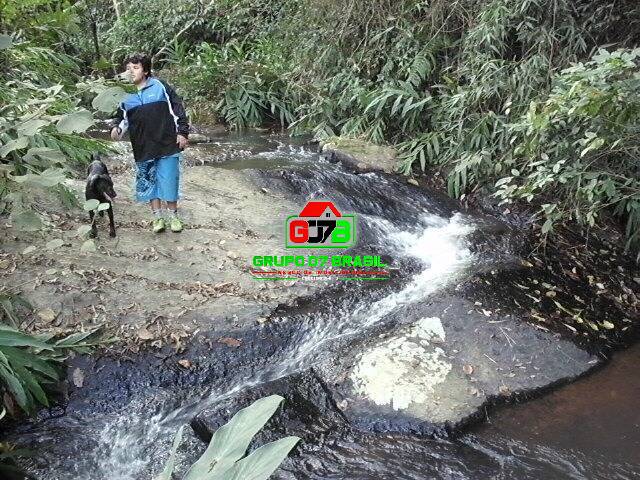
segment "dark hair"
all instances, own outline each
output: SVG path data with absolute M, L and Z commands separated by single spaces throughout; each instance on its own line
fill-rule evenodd
M 147 55 L 143 53 L 134 53 L 125 59 L 124 65 L 126 69 L 126 65 L 130 63 L 137 64 L 141 64 L 144 72 L 147 74 L 147 77 L 151 75 L 152 63 L 151 58 Z

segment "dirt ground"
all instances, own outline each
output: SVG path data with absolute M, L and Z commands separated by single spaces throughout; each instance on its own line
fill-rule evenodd
M 118 195 L 114 209 L 118 237 L 109 238 L 107 216 L 98 221 L 97 252 L 80 251 L 84 240 L 77 235 L 77 228 L 88 223 L 87 214 L 80 208 L 69 210 L 44 196 L 36 207 L 49 224 L 43 233 L 19 233 L 6 218 L 1 219 L 0 291 L 18 294 L 33 305 L 33 312 L 22 311 L 23 327 L 29 331 L 73 332 L 102 326 L 134 353 L 143 344 L 159 347 L 167 343 L 179 348 L 193 335 L 200 331 L 228 330 L 265 322 L 264 317 L 278 305 L 290 303 L 297 297 L 309 293 L 321 285 L 288 281 L 259 281 L 252 278 L 249 271 L 252 254 L 277 255 L 284 254 L 281 212 L 295 212 L 300 206 L 260 182 L 259 173 L 253 170 L 226 169 L 209 165 L 196 166 L 197 146 L 184 152 L 181 211 L 186 221 L 185 231 L 178 234 L 169 231 L 159 234 L 152 234 L 150 207 L 135 203 L 132 196 L 133 178 L 132 161 L 128 151 L 106 158 Z M 67 182 L 82 202 L 84 198 L 84 178 Z M 63 246 L 47 249 L 47 242 L 62 238 Z

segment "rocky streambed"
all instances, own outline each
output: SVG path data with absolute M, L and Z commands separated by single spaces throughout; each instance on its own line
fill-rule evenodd
M 29 245 L 45 239 L 16 240 L 11 228 L 3 229 L 4 259 L 14 266 L 2 281 L 16 285 L 34 284 L 23 292 L 36 306 L 33 326 L 67 330 L 103 324 L 123 340 L 106 355 L 72 360 L 66 404 L 11 432 L 11 439 L 38 452 L 29 467 L 43 479 L 143 479 L 159 470 L 177 426 L 189 422 L 193 428 L 179 454 L 183 468 L 198 456 L 211 434 L 236 411 L 262 396 L 278 392 L 287 401 L 255 441 L 255 445 L 286 432 L 304 438 L 276 476 L 287 478 L 531 478 L 537 467 L 526 461 L 510 462 L 508 440 L 499 445 L 463 434 L 470 425 L 488 417 L 496 405 L 527 399 L 581 376 L 605 361 L 603 346 L 632 337 L 636 288 L 631 267 L 621 257 L 606 285 L 583 272 L 584 283 L 550 283 L 557 273 L 531 258 L 525 233 L 489 215 L 467 212 L 452 200 L 383 172 L 357 172 L 316 153 L 312 148 L 277 135 L 235 136 L 222 134 L 184 152 L 182 207 L 189 226 L 183 233 L 154 236 L 145 223 L 149 212 L 131 202 L 132 173 L 127 151 L 108 160 L 119 196 L 116 211 L 118 238 L 112 241 L 102 232 L 96 253 L 79 253 L 74 231 L 82 219 L 61 209 L 47 208 L 52 231 L 66 241 L 60 249 L 25 252 Z M 308 199 L 331 199 L 341 210 L 358 215 L 359 242 L 349 253 L 381 256 L 391 267 L 390 279 L 378 282 L 337 279 L 319 280 L 257 281 L 248 274 L 252 255 L 285 255 L 283 232 L 285 217 L 298 213 Z M 575 312 L 576 296 L 603 315 L 602 319 Z M 555 478 L 593 478 L 554 466 Z M 567 312 L 559 323 L 548 310 L 557 301 Z M 585 336 L 576 317 L 597 327 Z M 548 263 L 559 262 L 573 272 L 560 254 Z M 80 192 L 82 181 L 71 184 Z

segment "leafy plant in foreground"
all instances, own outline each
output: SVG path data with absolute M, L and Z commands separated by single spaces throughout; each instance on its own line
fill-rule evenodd
M 206 451 L 190 468 L 182 480 L 266 480 L 276 469 L 300 439 L 299 437 L 289 436 L 261 446 L 244 458 L 246 451 L 255 434 L 262 428 L 275 412 L 284 399 L 276 394 L 258 400 L 251 405 L 237 412 L 230 421 L 215 432 Z M 172 451 L 163 472 L 153 480 L 171 480 L 175 464 L 176 451 L 181 441 L 184 427 L 180 427 L 173 443 Z
M 52 387 L 61 380 L 59 364 L 66 359 L 69 349 L 86 354 L 95 343 L 96 330 L 75 333 L 61 339 L 54 340 L 51 335 L 44 334 L 36 335 L 29 335 L 7 325 L 0 324 L 0 390 L 6 393 L 3 399 L 8 411 L 12 411 L 14 407 L 14 402 L 25 412 L 29 414 L 35 413 L 38 405 L 49 406 L 49 401 L 46 391 Z

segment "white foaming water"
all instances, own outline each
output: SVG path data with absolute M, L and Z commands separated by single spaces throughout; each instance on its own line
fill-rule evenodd
M 144 405 L 136 405 L 114 418 L 105 426 L 97 440 L 99 445 L 94 451 L 83 453 L 94 458 L 96 462 L 92 466 L 78 465 L 76 470 L 89 470 L 93 471 L 59 472 L 52 478 L 82 480 L 137 480 L 150 475 L 148 471 L 151 465 L 159 471 L 155 458 L 166 456 L 177 422 L 186 421 L 196 412 L 232 396 L 246 388 L 289 375 L 308 367 L 310 356 L 329 343 L 344 337 L 357 335 L 381 321 L 398 307 L 420 301 L 458 277 L 472 262 L 473 257 L 464 244 L 465 236 L 472 231 L 473 227 L 465 223 L 460 215 L 456 214 L 450 219 L 430 215 L 423 217 L 422 222 L 426 227 L 418 233 L 401 232 L 389 222 L 376 217 L 375 222 L 390 244 L 398 247 L 397 255 L 415 257 L 423 263 L 424 269 L 414 276 L 409 283 L 400 290 L 371 303 L 363 302 L 350 311 L 346 307 L 325 314 L 326 318 L 313 317 L 309 323 L 310 329 L 301 341 L 288 352 L 277 365 L 267 371 L 257 371 L 252 378 L 241 379 L 220 391 L 213 391 L 205 399 L 196 399 L 173 411 L 160 413 L 147 418 L 141 417 L 139 412 L 144 412 Z M 137 404 L 143 404 L 145 399 L 136 399 Z

